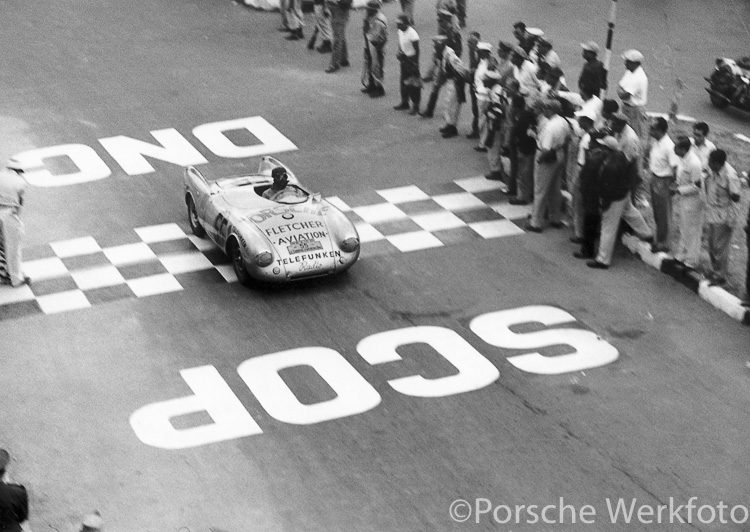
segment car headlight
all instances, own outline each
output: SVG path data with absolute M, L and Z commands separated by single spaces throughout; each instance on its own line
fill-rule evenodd
M 359 239 L 355 237 L 351 237 L 346 239 L 341 242 L 340 247 L 342 251 L 349 253 L 356 251 L 359 247 Z
M 266 267 L 273 263 L 273 253 L 265 251 L 255 255 L 255 263 L 260 267 Z

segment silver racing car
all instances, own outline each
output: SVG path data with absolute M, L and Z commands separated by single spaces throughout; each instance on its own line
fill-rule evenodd
M 230 257 L 238 281 L 249 286 L 254 280 L 280 282 L 330 275 L 342 272 L 352 266 L 360 255 L 360 242 L 358 233 L 351 221 L 335 207 L 301 186 L 298 180 L 290 170 L 273 157 L 264 156 L 256 172 L 208 181 L 196 167 L 188 166 L 184 171 L 184 197 L 187 207 L 190 228 L 195 235 L 201 237 L 207 236 Z M 277 202 L 264 198 L 262 193 L 272 186 L 271 171 L 277 167 L 285 168 L 289 177 L 288 187 L 296 187 L 296 196 Z

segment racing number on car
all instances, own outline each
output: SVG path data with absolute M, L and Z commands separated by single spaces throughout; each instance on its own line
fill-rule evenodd
M 337 350 L 321 347 L 304 347 L 251 358 L 241 363 L 237 371 L 265 411 L 276 420 L 287 424 L 306 425 L 359 414 L 375 408 L 382 400 L 378 392 Z M 506 358 L 516 369 L 535 374 L 553 375 L 604 366 L 613 362 L 620 356 L 617 349 L 591 331 L 579 328 L 555 327 L 577 322 L 574 317 L 562 309 L 548 306 L 529 306 L 520 308 L 487 313 L 472 319 L 470 329 L 483 341 L 502 350 L 521 350 Z M 194 395 L 149 404 L 135 411 L 129 419 L 137 437 L 145 444 L 164 449 L 180 449 L 259 434 L 263 431 L 214 367 L 209 365 L 182 370 L 180 374 Z M 500 377 L 498 368 L 455 331 L 443 327 L 417 326 L 377 333 L 362 339 L 356 349 L 363 360 L 372 365 L 403 360 L 397 349 L 408 344 L 426 344 L 455 368 L 451 375 L 430 379 L 415 375 L 387 380 L 388 385 L 402 395 L 414 397 L 443 397 L 482 389 Z M 309 366 L 337 393 L 335 398 L 310 404 L 300 402 L 279 374 L 281 370 L 298 366 Z M 205 411 L 212 419 L 211 423 L 179 430 L 170 422 L 173 418 Z M 546 357 L 539 351 L 554 346 L 565 346 L 567 354 Z M 513 331 L 517 326 L 533 323 L 548 327 L 524 333 Z

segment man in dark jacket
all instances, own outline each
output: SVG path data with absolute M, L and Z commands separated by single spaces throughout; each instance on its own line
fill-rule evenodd
M 631 164 L 627 158 L 619 149 L 619 143 L 613 136 L 607 136 L 600 140 L 599 144 L 608 152 L 601 168 L 599 186 L 599 195 L 601 203 L 602 215 L 599 248 L 596 260 L 587 262 L 588 267 L 600 269 L 607 269 L 611 263 L 619 227 L 623 214 L 630 203 L 631 181 L 632 177 Z M 639 220 L 635 221 L 631 215 L 629 221 L 634 232 L 643 239 L 648 239 L 651 235 L 651 230 L 639 212 Z
M 601 91 L 607 90 L 607 71 L 602 62 L 598 59 L 599 47 L 596 42 L 592 41 L 586 43 L 581 43 L 582 55 L 585 61 L 580 74 L 578 82 L 579 89 L 583 86 L 589 88 L 594 96 L 601 96 Z
M 7 477 L 6 469 L 10 459 L 9 453 L 4 449 L 0 449 L 0 531 L 5 532 L 22 532 L 21 524 L 28 520 L 28 498 L 26 490 L 23 486 L 16 484 L 10 483 Z
M 575 258 L 588 259 L 594 259 L 596 252 L 596 241 L 598 237 L 601 218 L 600 195 L 599 188 L 601 168 L 609 152 L 597 142 L 602 138 L 600 133 L 597 137 L 592 137 L 586 156 L 584 164 L 581 169 L 579 177 L 583 223 L 581 245 L 580 251 L 574 253 Z

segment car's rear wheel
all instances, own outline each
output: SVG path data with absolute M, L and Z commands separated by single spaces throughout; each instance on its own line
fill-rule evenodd
M 196 208 L 193 199 L 189 196 L 187 200 L 188 215 L 189 223 L 192 233 L 197 236 L 201 238 L 205 236 L 206 234 L 205 230 L 202 226 L 198 217 Z
M 241 249 L 236 240 L 232 240 L 229 245 L 229 254 L 233 268 L 239 282 L 246 286 L 251 286 L 253 281 L 252 277 L 248 273 L 244 262 Z

